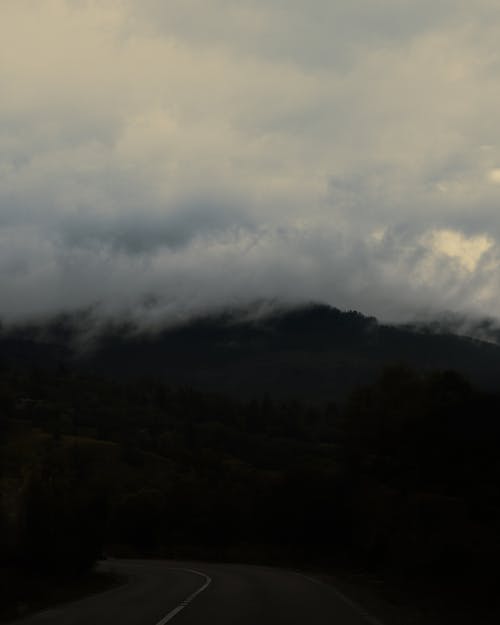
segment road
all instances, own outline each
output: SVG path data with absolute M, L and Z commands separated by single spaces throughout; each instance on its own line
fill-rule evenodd
M 315 579 L 290 571 L 265 567 L 223 564 L 187 563 L 167 561 L 135 561 L 109 560 L 101 568 L 126 575 L 129 579 L 127 584 L 104 593 L 33 615 L 16 623 L 20 625 L 165 625 L 169 623 L 175 625 L 381 625 L 329 585 Z

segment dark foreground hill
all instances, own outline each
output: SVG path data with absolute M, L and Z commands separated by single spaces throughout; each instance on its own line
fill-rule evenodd
M 0 346 L 4 366 L 0 368 L 0 611 L 26 603 L 26 578 L 39 590 L 38 578 L 58 589 L 60 579 L 79 579 L 102 553 L 283 564 L 331 571 L 383 582 L 378 588 L 413 606 L 429 624 L 428 612 L 441 614 L 440 623 L 499 623 L 500 607 L 496 573 L 500 556 L 500 392 L 496 384 L 499 346 L 423 329 L 384 326 L 357 313 L 314 306 L 255 319 L 232 313 L 200 319 L 180 327 L 147 334 L 129 326 L 92 327 L 88 317 L 64 317 L 43 325 L 3 332 Z M 280 396 L 312 398 L 315 403 L 283 400 Z M 387 362 L 414 363 L 389 367 L 380 375 L 376 372 Z M 494 388 L 493 392 L 479 388 L 466 378 Z M 267 392 L 272 397 L 245 398 Z
M 226 312 L 198 318 L 177 326 L 146 332 L 129 323 L 113 323 L 97 326 L 89 315 L 61 316 L 43 324 L 5 329 L 0 336 L 0 362 L 7 366 L 68 367 L 116 377 L 154 376 L 173 385 L 183 385 L 244 397 L 268 395 L 279 398 L 297 398 L 318 401 L 344 398 L 354 388 L 374 381 L 382 369 L 389 364 L 406 363 L 421 371 L 455 369 L 482 388 L 496 391 L 500 386 L 500 346 L 447 332 L 441 325 L 438 332 L 434 326 L 389 326 L 356 312 L 343 312 L 325 305 L 311 305 L 277 312 L 260 318 L 252 318 L 247 311 Z

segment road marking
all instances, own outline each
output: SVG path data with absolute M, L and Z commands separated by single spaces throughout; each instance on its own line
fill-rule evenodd
M 173 568 L 169 570 L 175 570 L 187 572 L 198 576 L 204 578 L 205 582 L 202 586 L 183 601 L 175 608 L 171 611 L 155 625 L 164 625 L 170 621 L 190 604 L 203 592 L 208 588 L 212 581 L 212 579 L 208 575 L 193 569 Z
M 339 598 L 353 609 L 368 622 L 372 625 L 385 625 L 384 623 L 366 611 L 362 606 L 351 599 L 331 584 L 319 579 L 311 577 L 301 573 L 296 573 L 314 584 L 325 586 L 334 592 Z

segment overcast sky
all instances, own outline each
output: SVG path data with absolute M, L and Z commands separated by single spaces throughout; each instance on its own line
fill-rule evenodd
M 500 316 L 500 2 L 489 0 L 0 0 L 0 316 L 7 320 L 95 305 L 105 312 L 167 317 L 258 299 L 319 300 L 397 321 L 443 310 Z

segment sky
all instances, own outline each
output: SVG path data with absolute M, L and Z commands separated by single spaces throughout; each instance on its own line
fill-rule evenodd
M 107 315 L 127 315 L 155 322 L 258 300 L 320 301 L 398 322 L 447 311 L 500 318 L 500 4 L 495 0 L 51 0 L 0 0 L 0 316 L 5 322 L 92 307 Z

